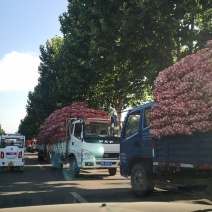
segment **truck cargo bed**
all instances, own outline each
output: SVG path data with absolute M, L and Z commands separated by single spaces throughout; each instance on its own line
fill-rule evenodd
M 200 134 L 196 134 L 193 136 L 180 136 L 166 137 L 162 139 L 158 140 L 154 140 L 153 151 L 153 159 L 154 165 L 160 165 L 177 166 L 189 168 L 212 168 L 212 133 L 204 133 Z

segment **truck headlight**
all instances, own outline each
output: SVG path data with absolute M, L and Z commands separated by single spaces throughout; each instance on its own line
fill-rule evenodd
M 93 159 L 96 157 L 93 155 L 94 154 L 86 150 L 82 150 L 82 159 Z

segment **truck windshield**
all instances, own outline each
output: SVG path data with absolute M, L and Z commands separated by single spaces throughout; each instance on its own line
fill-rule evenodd
M 85 122 L 84 125 L 83 129 L 84 133 L 84 138 L 103 138 L 116 137 L 120 137 L 120 132 L 119 128 L 111 126 L 111 123 L 109 122 Z
M 139 131 L 140 117 L 140 115 L 141 111 L 139 110 L 140 111 L 136 111 L 130 114 L 127 119 L 125 127 L 123 133 L 124 131 L 124 138 L 127 138 L 133 135 Z
M 0 144 L 0 148 L 5 148 L 7 146 L 16 146 L 20 148 L 23 148 L 24 146 L 24 139 L 22 138 L 1 138 Z

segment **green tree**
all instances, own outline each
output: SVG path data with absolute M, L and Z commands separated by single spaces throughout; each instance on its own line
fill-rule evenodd
M 90 104 L 98 105 L 100 103 L 105 109 L 115 108 L 119 115 L 121 109 L 139 101 L 144 93 L 151 90 L 153 79 L 157 72 L 167 65 L 172 63 L 172 56 L 164 57 L 164 50 L 164 43 L 169 41 L 169 39 L 163 41 L 161 37 L 166 37 L 158 33 L 152 32 L 153 28 L 162 30 L 162 24 L 155 22 L 156 17 L 152 14 L 162 15 L 156 11 L 155 5 L 146 1 L 141 5 L 132 1 L 128 3 L 124 1 L 83 1 L 75 0 L 69 2 L 68 12 L 64 13 L 60 16 L 61 28 L 65 38 L 65 43 L 75 48 L 78 56 L 79 65 L 85 68 L 92 77 L 89 83 L 89 92 L 93 95 L 88 95 L 88 100 Z M 151 43 L 153 46 L 155 41 L 158 44 L 151 48 Z M 83 78 L 82 74 L 78 72 L 79 75 Z
M 212 12 L 211 10 L 212 4 L 210 1 L 200 0 L 178 1 L 176 0 L 171 2 L 167 1 L 167 7 L 163 8 L 168 11 L 167 19 L 169 20 L 169 27 L 171 24 L 172 28 L 173 52 L 174 61 L 178 61 L 184 57 L 188 54 L 195 53 L 199 49 L 204 48 L 207 40 L 211 39 L 211 26 L 210 21 L 212 17 Z
M 148 100 L 152 93 L 153 82 L 159 71 L 169 66 L 186 55 L 192 53 L 205 46 L 206 41 L 211 38 L 212 2 L 204 0 L 171 0 L 151 1 L 147 0 L 137 1 L 131 0 L 127 1 L 123 0 L 106 1 L 88 0 L 69 0 L 67 12 L 64 12 L 59 18 L 61 25 L 61 30 L 64 36 L 63 38 L 55 37 L 51 41 L 47 41 L 46 46 L 40 46 L 41 56 L 41 64 L 39 68 L 40 77 L 38 84 L 33 92 L 29 92 L 29 99 L 27 105 L 27 115 L 23 121 L 23 123 L 34 120 L 33 127 L 38 129 L 41 124 L 48 115 L 56 109 L 67 105 L 77 101 L 86 101 L 90 107 L 98 109 L 102 108 L 109 111 L 115 109 L 119 115 L 121 110 L 129 106 L 134 106 Z
M 58 83 L 61 69 L 62 62 L 60 60 L 60 50 L 63 44 L 63 38 L 57 36 L 50 40 L 52 41 L 47 40 L 46 46 L 41 45 L 40 48 L 41 55 L 40 56 L 41 63 L 40 63 L 38 71 L 40 75 L 38 81 L 38 85 L 35 87 L 33 92 L 29 92 L 28 97 L 26 108 L 27 114 L 25 118 L 21 122 L 19 126 L 19 132 L 25 135 L 30 139 L 36 137 L 44 121 L 49 115 L 51 113 L 58 108 L 63 107 L 61 106 L 66 105 L 61 98 L 61 92 L 60 83 Z
M 4 135 L 5 133 L 5 132 L 2 128 L 0 123 L 0 135 Z

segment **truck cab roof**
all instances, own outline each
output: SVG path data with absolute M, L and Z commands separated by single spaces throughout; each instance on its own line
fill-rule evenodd
M 127 113 L 130 113 L 134 111 L 136 111 L 142 108 L 147 108 L 152 106 L 153 104 L 154 106 L 154 102 L 150 102 L 145 104 L 144 104 L 134 108 L 128 111 L 130 112 Z

